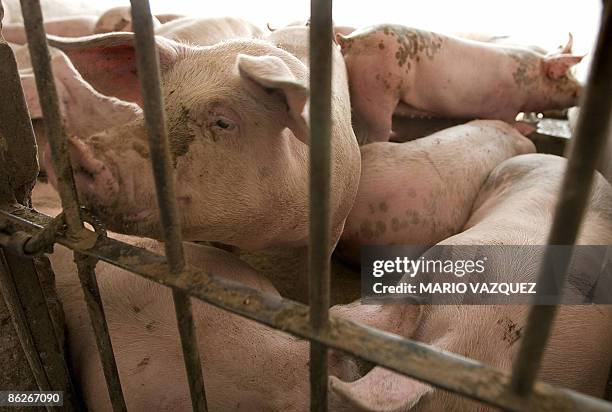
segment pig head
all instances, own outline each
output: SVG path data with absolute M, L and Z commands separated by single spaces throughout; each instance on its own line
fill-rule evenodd
M 267 42 L 255 40 L 238 40 L 207 47 L 193 47 L 157 37 L 163 95 L 184 238 L 188 240 L 210 240 L 253 250 L 273 245 L 302 246 L 308 243 L 308 223 L 309 127 L 305 115 L 308 98 L 308 67 L 297 57 Z M 79 200 L 100 216 L 113 231 L 157 238 L 161 235 L 148 147 L 143 118 L 139 117 L 133 122 L 79 139 L 69 141 Z M 50 39 L 50 43 L 66 53 L 85 79 L 100 92 L 127 100 L 140 100 L 132 33 L 112 33 L 75 40 Z M 331 168 L 331 201 L 333 241 L 337 240 L 355 196 L 360 172 L 359 150 L 350 123 L 350 108 L 347 85 L 345 81 L 334 84 Z M 341 65 L 337 72 L 346 73 Z

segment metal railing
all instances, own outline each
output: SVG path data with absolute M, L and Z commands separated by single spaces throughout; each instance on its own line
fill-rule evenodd
M 73 249 L 93 328 L 113 409 L 122 412 L 126 406 L 95 276 L 95 263 L 102 260 L 172 289 L 181 342 L 194 410 L 206 410 L 206 395 L 189 299 L 193 298 L 310 341 L 311 411 L 327 411 L 327 348 L 334 348 L 445 390 L 509 411 L 612 411 L 612 404 L 580 393 L 534 381 L 555 313 L 556 306 L 533 306 L 520 350 L 511 374 L 431 346 L 329 315 L 330 263 L 329 205 L 332 43 L 331 0 L 312 0 L 310 31 L 311 138 L 310 143 L 310 251 L 309 255 L 310 305 L 305 305 L 213 275 L 185 263 L 182 250 L 179 214 L 174 193 L 174 179 L 169 153 L 157 55 L 148 0 L 131 0 L 139 74 L 144 104 L 144 112 L 165 243 L 165 257 L 95 233 L 84 227 L 82 214 L 79 208 L 55 90 L 39 0 L 21 0 L 23 15 L 47 133 L 50 142 L 67 231 L 58 231 L 52 240 Z M 586 206 L 597 158 L 604 145 L 612 102 L 612 54 L 604 52 L 612 45 L 612 2 L 606 1 L 604 5 L 601 27 L 573 147 L 549 239 L 549 244 L 573 244 Z M 35 242 L 49 238 L 49 228 L 57 228 L 57 221 L 13 201 L 0 206 L 0 250 L 28 257 Z M 0 277 L 0 286 L 5 299 L 18 306 L 17 292 Z M 19 339 L 28 358 L 37 359 L 36 347 L 30 344 L 31 336 L 26 334 Z M 28 122 L 26 104 L 15 104 L 23 122 Z M 29 363 L 36 375 L 46 374 L 34 361 Z M 48 388 L 41 376 L 37 381 L 41 389 Z

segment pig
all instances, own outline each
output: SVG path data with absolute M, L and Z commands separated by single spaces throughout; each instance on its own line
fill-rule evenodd
M 583 88 L 570 72 L 570 68 L 581 61 L 582 56 L 571 55 L 571 43 L 557 54 L 543 55 L 522 47 L 499 45 L 472 41 L 397 25 L 378 25 L 356 31 L 347 36 L 337 35 L 337 41 L 341 46 L 349 75 L 352 107 L 356 116 L 364 125 L 367 142 L 388 141 L 391 133 L 391 118 L 394 113 L 409 116 L 418 116 L 495 119 L 511 122 L 519 112 L 564 108 L 574 106 Z
M 334 34 L 340 34 L 346 36 L 356 30 L 356 28 L 351 26 L 337 25 L 334 22 L 333 26 Z M 285 27 L 290 27 L 301 26 L 305 27 L 310 26 L 310 20 L 297 20 L 299 21 L 294 21 L 286 25 Z M 267 25 L 268 30 L 272 32 L 276 30 L 269 22 Z
M 160 23 L 163 24 L 167 23 L 171 21 L 185 17 L 187 17 L 185 15 L 170 13 L 163 13 L 161 14 L 156 14 L 155 16 Z
M 126 32 L 133 31 L 131 20 L 131 7 L 122 6 L 120 7 L 116 7 L 106 10 L 97 20 L 93 32 L 96 34 L 114 32 Z M 156 28 L 160 27 L 162 23 L 153 15 L 153 27 Z
M 161 26 L 156 30 L 156 34 L 172 40 L 203 46 L 212 45 L 228 39 L 243 38 L 260 38 L 263 32 L 260 28 L 249 22 L 243 19 L 230 17 L 208 18 L 197 18 L 185 17 L 173 20 Z
M 161 23 L 157 17 L 153 16 L 154 29 L 156 34 L 169 39 L 201 46 L 212 45 L 221 41 L 234 38 L 251 38 L 260 37 L 262 32 L 258 27 L 242 19 L 230 17 L 206 18 L 195 18 L 176 15 L 162 15 L 165 23 Z M 114 32 L 128 32 L 133 31 L 131 20 L 131 14 L 130 7 L 118 7 L 107 10 L 99 19 L 94 30 L 95 34 Z
M 438 245 L 542 245 L 546 242 L 566 164 L 566 160 L 558 156 L 539 154 L 525 154 L 508 159 L 497 166 L 490 174 L 475 200 L 471 215 L 461 232 L 442 241 Z M 520 346 L 529 306 L 521 305 L 407 305 L 407 311 L 419 312 L 418 326 L 412 325 L 403 335 L 457 354 L 472 358 L 508 372 Z M 612 316 L 610 305 L 560 305 L 545 352 L 538 379 L 595 396 L 602 396 L 607 378 L 611 357 L 612 331 L 609 327 Z M 330 402 L 337 411 L 460 410 L 491 410 L 481 405 L 379 367 L 377 367 L 355 382 L 345 382 L 335 377 L 330 377 Z M 612 245 L 612 188 L 599 173 L 596 178 L 578 240 L 579 245 Z M 522 279 L 508 279 L 504 270 L 510 263 L 490 254 L 484 275 L 488 282 L 535 281 L 539 267 L 534 256 L 522 255 L 512 265 L 525 269 Z M 372 322 L 394 324 L 392 319 L 380 319 Z
M 309 350 L 308 342 L 193 299 L 192 304 L 209 410 L 218 411 L 302 411 L 308 408 L 308 372 Z M 97 266 L 97 278 L 128 410 L 183 411 L 192 408 L 170 289 L 100 261 Z M 56 276 L 57 292 L 63 304 L 73 371 L 89 411 L 111 411 L 111 407 L 93 334 L 71 252 L 62 246 L 56 244 L 54 253 L 49 256 Z M 268 280 L 231 254 L 218 249 L 184 242 L 187 263 L 267 293 L 278 296 L 277 292 Z M 40 182 L 34 187 L 33 202 L 35 208 L 49 216 L 60 212 L 58 196 L 51 186 Z M 329 359 L 331 372 L 350 381 L 358 376 L 355 361 L 332 352 Z M 163 255 L 163 245 L 153 240 L 109 233 L 110 237 Z
M 360 248 L 364 245 L 386 245 L 397 244 L 432 245 L 459 232 L 468 219 L 474 202 L 489 173 L 499 164 L 510 157 L 536 151 L 533 143 L 508 124 L 493 120 L 479 120 L 446 129 L 429 136 L 404 143 L 378 142 L 362 146 L 362 171 L 357 197 L 347 219 L 336 253 L 348 263 L 358 265 L 360 261 Z M 404 178 L 409 170 L 410 178 Z
M 94 26 L 97 20 L 97 16 L 87 15 L 76 16 L 50 19 L 44 21 L 44 26 L 46 33 L 59 36 L 68 37 L 80 37 L 90 35 L 94 33 Z M 27 43 L 27 37 L 23 23 L 10 23 L 3 26 L 3 35 L 7 42 L 23 45 Z
M 307 28 L 298 28 L 289 34 L 279 30 L 265 40 L 249 39 L 230 40 L 213 46 L 197 47 L 156 36 L 161 68 L 161 80 L 178 201 L 182 214 L 183 239 L 214 241 L 248 250 L 255 250 L 273 246 L 306 247 L 308 243 L 308 144 L 309 126 L 304 112 L 308 102 Z M 133 122 L 86 137 L 70 139 L 69 145 L 79 199 L 116 232 L 156 238 L 161 238 L 147 139 L 142 116 Z M 76 40 L 50 39 L 50 43 L 64 51 L 86 81 L 103 94 L 130 101 L 139 100 L 132 33 L 111 33 Z M 339 237 L 356 194 L 360 171 L 359 149 L 351 125 L 350 102 L 344 62 L 338 48 L 334 48 L 333 61 L 334 66 L 331 141 L 331 249 Z M 55 181 L 54 173 L 48 171 L 51 182 Z M 281 43 L 289 52 L 276 46 Z

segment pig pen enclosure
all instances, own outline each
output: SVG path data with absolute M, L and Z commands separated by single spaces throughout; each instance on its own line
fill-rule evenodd
M 165 247 L 165 257 L 107 237 L 103 228 L 78 202 L 52 73 L 39 0 L 22 0 L 22 8 L 32 62 L 64 212 L 55 219 L 30 209 L 29 194 L 37 175 L 36 145 L 12 50 L 0 39 L 0 289 L 30 371 L 38 391 L 64 391 L 64 410 L 82 409 L 64 353 L 61 308 L 47 298 L 54 278 L 44 254 L 50 252 L 55 242 L 73 250 L 113 410 L 127 410 L 95 274 L 96 263 L 101 260 L 172 289 L 177 320 L 193 409 L 199 411 L 207 410 L 205 387 L 189 298 L 197 299 L 252 320 L 310 341 L 310 410 L 327 411 L 328 348 L 333 348 L 445 390 L 509 411 L 612 411 L 612 403 L 535 380 L 557 306 L 532 306 L 517 359 L 510 374 L 480 363 L 439 350 L 434 347 L 330 316 L 330 262 L 324 245 L 329 244 L 330 138 L 332 17 L 331 0 L 312 0 L 310 27 L 311 94 L 310 115 L 310 199 L 309 306 L 227 280 L 184 263 L 178 208 L 176 201 L 150 9 L 147 0 L 132 0 L 132 8 L 139 75 Z M 562 189 L 549 238 L 551 245 L 570 245 L 575 242 L 591 186 L 597 159 L 604 148 L 612 105 L 612 52 L 612 2 L 605 1 L 599 36 Z

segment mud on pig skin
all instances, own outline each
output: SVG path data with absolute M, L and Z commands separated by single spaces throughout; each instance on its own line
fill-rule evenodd
M 449 128 L 426 137 L 403 143 L 381 142 L 361 146 L 362 160 L 362 172 L 357 197 L 347 220 L 337 251 L 340 257 L 350 263 L 359 264 L 360 246 L 398 244 L 431 245 L 459 232 L 469 217 L 472 205 L 482 185 L 491 171 L 501 162 L 513 156 L 536 151 L 533 143 L 509 125 L 501 121 L 481 120 Z
M 582 88 L 570 72 L 570 68 L 583 58 L 571 54 L 571 43 L 558 53 L 544 55 L 523 47 L 506 46 L 468 40 L 397 25 L 380 25 L 356 31 L 347 36 L 337 35 L 337 41 L 341 46 L 349 74 L 352 106 L 357 117 L 365 124 L 369 141 L 388 141 L 391 130 L 391 117 L 393 113 L 416 116 L 498 119 L 511 122 L 519 112 L 566 108 L 575 105 Z
M 548 235 L 567 161 L 553 155 L 527 154 L 508 159 L 493 170 L 477 197 L 472 214 L 462 232 L 439 243 L 443 245 L 545 245 Z M 525 305 L 450 305 L 404 305 L 414 313 L 419 325 L 407 325 L 405 336 L 469 358 L 477 360 L 509 372 L 521 344 L 529 307 Z M 560 305 L 544 355 L 538 378 L 548 383 L 565 387 L 594 396 L 602 396 L 609 372 L 612 343 L 612 314 L 610 305 Z M 376 367 L 359 380 L 349 383 L 330 376 L 330 409 L 341 411 L 484 411 L 497 410 L 381 368 Z M 612 245 L 612 188 L 599 173 L 595 181 L 577 243 L 584 245 Z M 507 258 L 490 252 L 484 274 L 488 282 L 534 282 L 540 270 L 536 254 L 523 254 L 510 263 Z M 508 279 L 506 269 L 509 264 L 522 269 L 515 272 L 521 279 Z M 577 293 L 570 280 L 564 293 Z M 474 258 L 471 250 L 463 258 Z M 574 275 L 580 276 L 581 268 Z
M 183 236 L 187 240 L 209 240 L 253 250 L 276 245 L 306 246 L 308 236 L 308 143 L 309 127 L 305 115 L 308 100 L 307 29 L 299 29 L 286 37 L 280 29 L 267 40 L 231 40 L 209 47 L 196 47 L 156 37 L 160 59 L 161 77 L 171 150 L 176 177 L 176 192 L 182 215 Z M 143 120 L 141 116 L 132 123 L 79 139 L 71 139 L 69 143 L 79 198 L 115 232 L 160 238 L 160 230 L 148 146 Z M 344 62 L 338 49 L 334 49 L 334 72 L 332 108 L 331 177 L 332 243 L 338 239 L 357 191 L 360 169 L 360 153 L 350 122 L 350 103 Z M 139 93 L 131 33 L 111 33 L 77 40 L 51 39 L 51 44 L 65 51 L 84 78 L 106 95 L 122 94 L 137 100 Z M 278 40 L 290 53 L 276 46 Z

